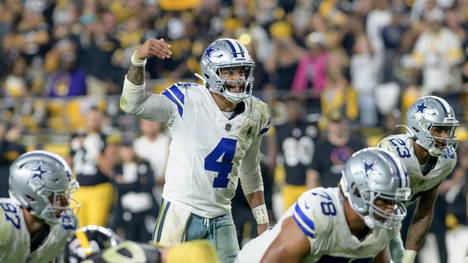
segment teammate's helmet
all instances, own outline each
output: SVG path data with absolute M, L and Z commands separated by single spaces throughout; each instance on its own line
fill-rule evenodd
M 103 250 L 108 248 L 113 247 L 123 242 L 121 238 L 110 229 L 104 227 L 92 225 L 90 225 L 83 227 L 79 228 L 75 233 L 70 239 L 65 249 L 65 262 L 75 263 L 76 262 L 80 262 L 97 253 Z
M 58 155 L 45 151 L 31 151 L 18 157 L 10 167 L 9 184 L 9 188 L 10 196 L 20 202 L 23 207 L 27 209 L 35 216 L 44 220 L 48 223 L 54 224 L 59 222 L 59 218 L 64 214 L 71 214 L 73 209 L 77 209 L 79 204 L 69 196 L 71 192 L 79 188 L 77 181 L 72 178 L 72 174 L 70 168 L 63 158 Z
M 430 155 L 437 157 L 445 150 L 455 149 L 457 144 L 457 139 L 455 136 L 455 130 L 459 123 L 455 116 L 453 109 L 444 99 L 434 96 L 424 96 L 426 97 L 419 98 L 409 109 L 407 113 L 407 123 L 406 127 L 410 135 L 415 139 L 416 143 L 428 151 Z M 431 135 L 431 130 L 436 127 L 439 127 L 447 131 L 447 138 L 437 137 Z M 446 145 L 441 149 L 436 146 L 436 140 Z
M 410 190 L 409 179 L 406 170 L 397 157 L 388 151 L 383 149 L 370 147 L 361 150 L 355 153 L 348 159 L 342 172 L 342 177 L 340 182 L 341 188 L 344 194 L 348 199 L 353 210 L 363 217 L 365 222 L 370 228 L 381 227 L 388 229 L 394 229 L 406 214 L 406 209 L 403 202 L 408 200 L 410 196 Z M 377 198 L 396 202 L 393 209 L 390 213 L 376 206 L 375 202 Z
M 238 103 L 249 97 L 252 93 L 254 78 L 254 67 L 255 65 L 245 46 L 237 40 L 228 38 L 223 38 L 215 41 L 208 46 L 201 57 L 201 66 L 202 74 L 201 78 L 204 80 L 205 84 L 210 91 L 223 95 L 227 100 L 233 103 Z M 245 71 L 245 79 L 241 81 L 244 87 L 243 92 L 235 93 L 236 92 L 231 92 L 227 89 L 226 82 L 220 75 L 220 68 L 232 68 L 234 67 L 243 67 Z

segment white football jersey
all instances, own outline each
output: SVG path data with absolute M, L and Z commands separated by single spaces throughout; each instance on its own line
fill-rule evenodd
M 168 161 L 166 171 L 166 180 L 163 192 L 163 198 L 179 205 L 200 216 L 211 218 L 229 213 L 231 208 L 231 200 L 235 193 L 239 176 L 244 187 L 246 182 L 261 181 L 259 148 L 262 135 L 267 131 L 270 125 L 270 116 L 268 106 L 258 98 L 252 96 L 243 101 L 241 109 L 233 118 L 227 118 L 217 105 L 209 91 L 206 87 L 193 83 L 176 83 L 164 91 L 161 95 L 171 101 L 172 112 L 167 122 L 172 140 L 170 145 Z
M 401 224 L 395 230 L 388 230 L 381 228 L 376 228 L 369 233 L 362 241 L 351 233 L 346 221 L 343 209 L 343 201 L 338 188 L 325 188 L 319 187 L 308 191 L 301 195 L 296 203 L 290 207 L 274 227 L 246 244 L 239 253 L 237 260 L 240 263 L 247 263 L 260 262 L 264 254 L 281 230 L 282 223 L 286 218 L 293 217 L 297 225 L 302 231 L 307 238 L 310 244 L 310 255 L 304 259 L 304 262 L 317 262 L 326 263 L 353 262 L 352 259 L 360 259 L 360 262 L 371 262 L 373 257 L 385 249 L 389 242 L 399 231 Z
M 47 237 L 35 251 L 31 252 L 30 247 L 31 238 L 21 209 L 16 200 L 12 199 L 2 198 L 0 200 L 0 262 L 4 262 L 8 263 L 13 262 L 17 263 L 30 262 L 34 263 L 39 262 L 50 262 L 56 257 L 60 255 L 63 251 L 67 242 L 67 238 L 72 236 L 77 226 L 77 222 L 75 217 L 62 217 L 61 222 L 51 227 L 50 231 Z
M 438 157 L 437 163 L 429 173 L 425 175 L 422 174 L 421 167 L 415 154 L 411 137 L 407 134 L 399 134 L 397 135 L 392 135 L 385 138 L 378 144 L 378 147 L 386 149 L 390 151 L 400 158 L 403 164 L 406 168 L 410 179 L 411 195 L 411 202 L 415 201 L 419 194 L 423 192 L 431 189 L 443 182 L 451 173 L 455 167 L 457 158 L 456 153 L 453 149 L 446 151 Z

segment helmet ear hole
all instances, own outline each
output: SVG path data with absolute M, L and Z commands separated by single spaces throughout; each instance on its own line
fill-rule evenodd
M 352 184 L 351 187 L 353 190 L 353 195 L 354 195 L 359 198 L 361 197 L 361 195 L 357 187 L 356 188 L 354 184 Z
M 28 201 L 32 202 L 36 200 L 35 199 L 29 195 L 26 195 L 26 199 L 27 197 Z

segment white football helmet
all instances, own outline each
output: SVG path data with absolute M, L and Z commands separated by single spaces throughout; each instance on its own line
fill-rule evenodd
M 31 151 L 18 157 L 10 167 L 9 184 L 9 188 L 10 196 L 18 201 L 22 206 L 30 211 L 35 216 L 42 219 L 51 224 L 55 224 L 60 221 L 60 217 L 64 214 L 73 214 L 73 209 L 78 209 L 79 205 L 77 201 L 73 200 L 70 196 L 70 192 L 79 188 L 79 184 L 72 176 L 71 169 L 61 156 L 45 151 Z
M 208 89 L 212 92 L 220 94 L 226 98 L 229 101 L 236 104 L 249 97 L 252 93 L 254 78 L 254 67 L 255 65 L 245 46 L 237 40 L 228 38 L 222 38 L 215 41 L 208 46 L 201 57 L 201 66 L 202 76 L 196 74 L 196 76 L 202 79 Z M 243 67 L 245 72 L 245 80 L 231 81 L 230 82 L 235 83 L 242 82 L 238 84 L 243 85 L 243 91 L 238 93 L 229 91 L 226 85 L 227 81 L 220 76 L 220 68 L 233 68 L 235 67 Z
M 442 98 L 434 96 L 426 96 L 418 99 L 409 109 L 407 113 L 407 125 L 405 127 L 410 135 L 415 139 L 416 143 L 428 151 L 431 156 L 437 157 L 441 155 L 443 151 L 449 150 L 454 151 L 456 148 L 458 140 L 455 135 L 455 131 L 459 123 L 451 106 Z M 440 137 L 436 137 L 431 134 L 431 130 L 436 127 L 439 127 L 447 131 L 447 138 Z M 441 142 L 445 145 L 442 149 L 437 147 L 437 141 Z
M 342 177 L 340 183 L 341 188 L 345 196 L 349 201 L 352 208 L 356 212 L 363 218 L 366 225 L 371 228 L 380 227 L 387 229 L 394 229 L 404 218 L 406 214 L 406 209 L 404 204 L 410 197 L 410 182 L 406 170 L 398 158 L 388 151 L 380 148 L 369 147 L 361 150 L 355 153 L 348 159 L 342 172 Z M 391 212 L 385 210 L 376 205 L 375 202 L 378 198 L 395 202 Z

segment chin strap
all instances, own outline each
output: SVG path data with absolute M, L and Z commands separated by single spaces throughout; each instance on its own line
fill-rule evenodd
M 199 74 L 198 73 L 194 73 L 195 76 L 201 80 L 202 80 L 204 86 L 206 84 L 207 80 Z

